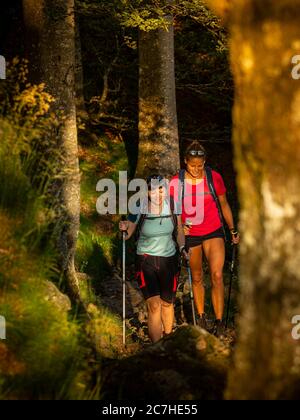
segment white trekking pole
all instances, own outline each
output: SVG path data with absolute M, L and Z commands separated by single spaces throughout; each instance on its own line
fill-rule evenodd
M 122 234 L 122 272 L 123 300 L 123 309 L 122 313 L 123 329 L 123 346 L 127 345 L 126 344 L 126 231 L 123 231 Z M 125 216 L 122 216 L 122 221 L 126 220 Z
M 126 297 L 126 271 L 125 273 L 126 263 L 125 259 L 126 253 L 126 232 L 123 232 L 123 277 L 122 281 L 123 285 L 123 344 L 125 347 L 126 343 Z
M 196 323 L 195 307 L 193 290 L 192 279 L 192 275 L 190 266 L 190 262 L 191 261 L 187 260 L 187 268 L 189 281 L 190 291 L 191 304 L 192 308 L 193 322 L 194 326 L 198 325 Z M 190 228 L 192 227 L 192 223 L 188 218 L 185 223 L 186 227 Z

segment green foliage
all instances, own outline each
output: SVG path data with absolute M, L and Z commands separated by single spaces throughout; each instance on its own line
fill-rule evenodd
M 114 264 L 117 256 L 117 218 L 113 216 L 100 215 L 97 213 L 96 206 L 97 199 L 100 193 L 96 191 L 96 187 L 98 180 L 105 178 L 111 179 L 115 181 L 118 186 L 119 172 L 128 170 L 128 161 L 124 144 L 119 138 L 102 135 L 98 137 L 96 145 L 86 146 L 82 151 L 80 159 L 80 166 L 82 175 L 81 184 L 81 206 L 82 210 L 80 231 L 77 245 L 76 260 L 76 264 L 79 270 L 91 275 L 101 281 L 103 272 L 108 272 Z
M 28 392 L 31 397 L 48 398 L 57 398 L 62 390 L 66 385 L 66 381 L 70 381 L 76 372 L 74 366 L 80 360 L 78 356 L 79 344 L 78 327 L 73 323 L 68 321 L 66 314 L 57 309 L 50 303 L 45 301 L 45 297 L 41 293 L 39 276 L 35 273 L 35 279 L 14 279 L 14 281 L 23 280 L 21 284 L 15 284 L 16 292 L 7 292 L 1 305 L 1 312 L 7 320 L 7 339 L 5 346 L 10 358 L 15 361 L 16 369 L 14 373 L 9 370 L 13 366 L 6 366 L 7 360 L 2 363 L 1 370 L 5 380 L 2 390 L 2 393 L 9 389 L 13 395 L 21 395 Z
M 12 122 L 18 127 L 22 127 L 22 140 L 26 141 L 27 137 L 27 130 L 31 132 L 30 140 L 40 135 L 42 130 L 49 126 L 49 123 L 54 123 L 53 115 L 49 113 L 50 106 L 54 99 L 51 95 L 46 92 L 44 84 L 34 85 L 30 84 L 27 79 L 28 75 L 28 61 L 17 57 L 7 64 L 7 76 L 5 82 L 0 83 L 0 116 L 5 116 L 5 118 Z
M 81 228 L 78 239 L 76 257 L 76 264 L 79 270 L 83 271 L 92 276 L 99 281 L 101 281 L 103 273 L 108 272 L 113 264 L 116 252 L 115 249 L 115 236 L 111 234 L 102 234 L 104 233 L 97 234 L 94 229 L 94 224 L 83 216 L 81 218 Z
M 144 31 L 149 31 L 157 29 L 162 28 L 167 30 L 169 25 L 170 24 L 166 18 L 166 14 L 169 14 L 169 10 L 164 4 L 164 2 L 154 1 L 150 1 L 136 0 L 132 1 L 126 0 L 121 0 L 121 7 L 119 7 L 118 16 L 122 25 L 126 27 L 131 27 L 138 28 Z
M 61 303 L 53 301 L 49 290 L 50 280 L 59 280 L 56 263 L 56 254 L 52 237 L 56 222 L 48 199 L 49 180 L 55 170 L 56 153 L 41 162 L 42 152 L 50 140 L 46 134 L 52 127 L 53 120 L 49 110 L 52 99 L 44 90 L 44 86 L 32 86 L 26 83 L 27 66 L 24 61 L 15 58 L 8 68 L 8 79 L 0 85 L 0 181 L 1 185 L 0 196 L 0 314 L 6 318 L 7 326 L 7 340 L 0 343 L 0 398 L 26 398 L 53 399 L 79 397 L 83 388 L 77 386 L 77 378 L 80 371 L 86 368 L 84 360 L 89 351 L 83 342 L 81 334 L 82 327 L 78 322 L 69 319 L 67 311 L 61 307 Z
M 54 256 L 50 246 L 43 251 L 38 247 L 34 248 L 26 232 L 29 227 L 25 215 L 8 215 L 7 211 L 0 208 L 0 314 L 6 318 L 7 325 L 6 340 L 0 343 L 0 398 L 68 398 L 69 388 L 74 386 L 75 378 L 79 370 L 83 367 L 84 355 L 88 351 L 80 344 L 80 329 L 76 322 L 69 320 L 66 310 L 62 308 L 60 304 L 52 302 L 48 291 L 47 281 L 55 278 L 56 266 Z
M 87 329 L 87 333 L 95 338 L 95 342 L 99 353 L 102 356 L 106 358 L 115 358 L 119 357 L 123 349 L 122 342 L 122 323 L 120 317 L 112 313 L 100 303 L 98 306 L 94 305 L 89 305 L 89 312 L 92 316 L 92 321 L 88 324 Z
M 81 1 L 79 0 L 77 2 L 80 11 L 85 14 L 94 13 L 101 13 L 105 12 L 117 17 L 122 26 L 130 28 L 138 28 L 145 31 L 155 30 L 161 28 L 168 30 L 170 23 L 168 18 L 171 14 L 175 18 L 186 17 L 191 17 L 206 27 L 217 35 L 223 30 L 220 21 L 211 11 L 206 5 L 205 1 L 201 0 L 187 0 L 183 1 L 179 0 L 109 0 L 104 2 L 100 0 Z

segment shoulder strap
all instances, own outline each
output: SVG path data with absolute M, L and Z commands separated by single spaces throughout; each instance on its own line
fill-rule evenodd
M 175 214 L 175 204 L 174 197 L 170 196 L 170 207 L 172 218 L 173 223 L 174 227 L 173 234 L 172 233 L 173 240 L 177 249 L 177 241 L 178 227 L 178 223 L 177 214 Z
M 145 214 L 141 214 L 138 222 L 137 225 L 135 236 L 136 243 L 139 240 L 143 226 L 145 222 L 147 215 Z
M 179 212 L 181 212 L 182 208 L 183 201 L 185 192 L 185 169 L 180 169 L 179 172 L 178 177 L 179 181 L 178 190 L 178 200 Z
M 224 235 L 224 236 L 226 240 L 226 234 L 224 221 L 223 214 L 222 212 L 220 203 L 217 195 L 216 192 L 213 181 L 212 170 L 209 166 L 205 166 L 205 170 L 207 183 L 210 191 L 213 197 L 216 204 L 218 210 L 219 216 L 221 222 Z
M 170 207 L 173 223 L 175 228 L 177 228 L 178 222 L 177 215 L 175 213 L 175 204 L 174 197 L 170 196 Z
M 205 166 L 205 170 L 207 183 L 210 191 L 215 201 L 219 203 L 219 201 L 215 190 L 213 181 L 212 170 L 209 166 Z
M 184 197 L 185 179 L 185 169 L 180 169 L 179 172 L 179 179 L 181 186 L 181 192 L 180 190 L 179 188 L 179 193 L 181 193 L 181 201 Z

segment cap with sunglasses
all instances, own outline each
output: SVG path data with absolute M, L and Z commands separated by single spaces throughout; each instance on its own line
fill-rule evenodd
M 202 157 L 206 155 L 204 151 L 200 150 L 190 150 L 192 151 L 188 151 L 187 154 L 187 155 L 194 156 L 198 156 Z

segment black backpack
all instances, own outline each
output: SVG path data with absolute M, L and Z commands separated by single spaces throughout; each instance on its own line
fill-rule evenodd
M 206 165 L 205 168 L 206 179 L 210 192 L 212 195 L 217 207 L 219 216 L 221 223 L 225 239 L 226 241 L 227 237 L 225 229 L 225 225 L 223 216 L 220 203 L 217 195 L 216 192 L 213 181 L 212 170 L 209 166 Z M 181 192 L 180 190 L 181 196 L 181 203 L 184 197 L 184 193 L 185 183 L 184 184 L 185 176 L 185 171 L 186 170 L 182 169 L 179 172 L 179 180 L 181 184 Z

